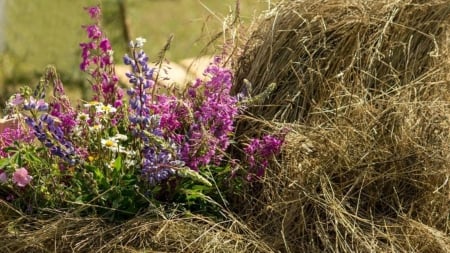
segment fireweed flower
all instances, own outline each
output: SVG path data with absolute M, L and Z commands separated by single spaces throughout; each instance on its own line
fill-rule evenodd
M 67 134 L 71 133 L 73 129 L 77 126 L 76 115 L 77 114 L 75 110 L 72 106 L 68 98 L 65 93 L 63 85 L 56 72 L 55 68 L 51 68 L 47 70 L 47 74 L 46 79 L 53 81 L 53 100 L 50 104 L 50 114 L 56 118 L 60 121 L 60 125 L 64 133 Z
M 28 173 L 28 171 L 24 168 L 19 168 L 18 170 L 17 168 L 13 174 L 12 179 L 15 184 L 20 187 L 24 187 L 28 185 L 31 182 L 32 178 Z
M 181 152 L 182 158 L 191 169 L 198 170 L 199 167 L 211 163 L 218 164 L 222 161 L 223 154 L 230 144 L 230 139 L 234 129 L 234 119 L 238 113 L 238 106 L 236 97 L 230 95 L 232 84 L 232 74 L 230 70 L 220 67 L 220 58 L 216 58 L 215 62 L 208 67 L 205 71 L 206 80 L 197 79 L 193 86 L 189 88 L 187 98 L 190 102 L 192 106 L 193 116 L 193 123 L 190 125 L 186 140 L 183 144 Z
M 85 8 L 94 22 L 94 24 L 84 26 L 89 40 L 90 42 L 80 43 L 82 61 L 80 65 L 81 70 L 89 74 L 92 78 L 91 82 L 95 101 L 102 101 L 106 104 L 110 104 L 117 108 L 122 105 L 123 92 L 121 88 L 118 87 L 118 78 L 115 72 L 113 61 L 113 51 L 109 39 L 105 36 L 100 27 L 101 9 L 97 6 Z
M 252 181 L 255 177 L 260 178 L 265 175 L 265 171 L 269 164 L 269 160 L 280 153 L 282 145 L 284 141 L 284 137 L 279 137 L 270 135 L 266 135 L 261 139 L 252 138 L 249 143 L 244 149 L 246 157 L 245 162 L 247 163 L 249 172 L 247 176 L 247 180 Z

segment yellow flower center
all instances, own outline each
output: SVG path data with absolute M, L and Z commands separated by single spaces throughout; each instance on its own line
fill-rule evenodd
M 112 147 L 116 145 L 114 145 L 115 143 L 111 140 L 106 140 L 105 143 L 106 148 L 107 147 Z

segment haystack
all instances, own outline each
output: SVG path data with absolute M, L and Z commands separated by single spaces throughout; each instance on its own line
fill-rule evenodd
M 332 117 L 342 112 L 346 105 L 358 102 L 376 103 L 398 87 L 413 84 L 421 87 L 434 80 L 441 81 L 444 73 L 442 63 L 448 63 L 447 53 L 448 49 L 447 25 L 450 19 L 450 3 L 445 0 L 423 1 L 419 0 L 409 1 L 378 0 L 374 1 L 353 0 L 343 1 L 339 0 L 297 1 L 284 1 L 267 13 L 264 18 L 243 49 L 243 54 L 238 61 L 236 69 L 237 93 L 243 86 L 243 80 L 248 79 L 253 85 L 253 95 L 262 93 L 270 83 L 277 83 L 277 88 L 269 98 L 264 101 L 262 105 L 251 108 L 251 112 L 266 119 L 290 122 L 305 122 L 328 109 L 327 116 Z M 448 87 L 444 84 L 439 86 L 444 90 Z
M 259 232 L 265 241 L 281 252 L 450 252 L 450 113 L 449 38 L 450 2 L 441 0 L 419 1 L 384 1 L 299 0 L 284 1 L 268 12 L 243 49 L 243 53 L 237 62 L 237 93 L 243 88 L 245 78 L 253 84 L 252 97 L 263 93 L 272 82 L 277 84 L 275 91 L 258 103 L 248 108 L 248 112 L 254 119 L 245 118 L 237 125 L 240 136 L 254 136 L 256 126 L 290 128 L 282 158 L 268 172 L 268 177 L 259 187 L 248 190 L 246 204 L 240 203 L 239 208 L 251 228 Z

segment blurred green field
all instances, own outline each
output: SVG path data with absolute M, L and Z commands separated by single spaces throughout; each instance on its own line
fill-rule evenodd
M 122 28 L 119 16 L 118 1 L 126 1 L 130 32 L 132 38 L 141 36 L 147 39 L 146 50 L 151 59 L 155 58 L 165 43 L 170 34 L 175 35 L 170 49 L 166 55 L 169 60 L 176 61 L 184 58 L 198 56 L 207 43 L 217 32 L 221 31 L 224 18 L 234 9 L 235 0 L 105 0 L 62 1 L 48 0 L 32 1 L 26 0 L 3 0 L 4 21 L 1 28 L 5 36 L 3 50 L 0 55 L 0 87 L 9 86 L 7 90 L 3 89 L 3 96 L 20 84 L 32 84 L 48 64 L 55 65 L 66 83 L 78 84 L 85 77 L 78 69 L 80 60 L 78 43 L 87 40 L 81 25 L 91 22 L 82 7 L 101 3 L 104 13 L 103 24 L 113 44 L 116 62 L 121 62 L 122 55 L 126 52 L 127 43 L 122 35 Z M 269 6 L 266 0 L 240 0 L 241 16 L 244 25 L 250 23 L 252 19 Z

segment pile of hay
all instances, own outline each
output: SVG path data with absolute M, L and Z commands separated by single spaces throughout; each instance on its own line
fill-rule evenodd
M 261 241 L 256 234 L 251 231 L 236 218 L 229 214 L 224 214 L 224 219 L 219 222 L 203 216 L 185 213 L 175 208 L 169 211 L 156 208 L 129 220 L 119 223 L 108 221 L 100 217 L 82 217 L 76 212 L 69 212 L 47 210 L 47 216 L 34 217 L 20 212 L 12 208 L 0 200 L 0 252 L 271 252 L 271 247 Z
M 285 1 L 269 12 L 244 47 L 242 56 L 238 59 L 236 79 L 240 84 L 236 91 L 242 88 L 246 78 L 253 84 L 252 96 L 263 93 L 271 83 L 277 83 L 276 90 L 261 103 L 247 109 L 257 120 L 244 119 L 239 126 L 240 136 L 252 136 L 264 120 L 291 128 L 280 164 L 273 167 L 257 192 L 249 191 L 247 209 L 242 214 L 251 228 L 259 232 L 267 243 L 277 250 L 284 252 L 450 252 L 450 76 L 449 37 L 450 5 L 448 1 L 436 0 L 425 1 L 304 0 L 300 1 Z
M 433 81 L 443 81 L 444 68 L 443 63 L 448 64 L 447 50 L 448 44 L 448 22 L 450 18 L 450 6 L 447 0 L 417 1 L 377 0 L 373 1 L 353 0 L 343 1 L 339 0 L 297 1 L 284 1 L 270 11 L 244 47 L 243 55 L 238 61 L 236 80 L 241 83 L 244 78 L 253 83 L 253 94 L 260 94 L 270 83 L 276 83 L 278 87 L 272 96 L 265 100 L 263 105 L 253 108 L 251 112 L 266 119 L 291 122 L 310 122 L 316 120 L 317 116 L 326 120 L 342 112 L 347 105 L 359 102 L 365 102 L 375 104 L 386 97 L 399 86 L 412 85 L 422 87 Z M 445 91 L 447 86 L 443 84 L 439 87 Z M 243 87 L 239 84 L 237 92 Z

